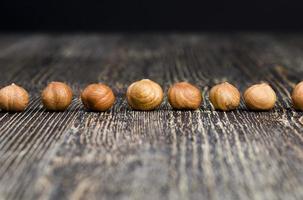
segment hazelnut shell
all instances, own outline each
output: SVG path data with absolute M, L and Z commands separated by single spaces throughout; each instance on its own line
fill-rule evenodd
M 151 110 L 155 109 L 160 106 L 163 100 L 163 91 L 160 85 L 157 83 L 148 79 L 142 79 L 142 80 L 134 82 L 128 87 L 126 97 L 127 95 L 127 101 L 130 106 L 131 107 L 136 110 Z
M 212 87 L 209 94 L 210 100 L 215 109 L 226 111 L 235 109 L 239 106 L 240 102 L 240 95 L 241 97 L 239 90 L 235 87 L 227 82 L 225 82 L 220 84 L 219 84 Z
M 52 82 L 47 85 L 47 86 L 42 92 L 41 96 L 42 102 L 44 106 L 47 110 L 56 111 L 62 111 L 68 108 L 72 101 L 73 94 L 72 90 L 67 84 L 60 82 Z
M 191 84 L 186 82 L 178 82 L 180 83 L 176 83 L 169 88 L 168 93 L 168 100 L 171 106 L 175 109 L 197 109 L 200 107 L 202 100 L 202 94 L 200 90 L 198 88 Z
M 264 110 L 268 110 L 272 109 L 275 105 L 276 99 L 276 94 L 272 88 L 266 83 L 262 83 L 260 84 L 256 84 L 249 87 L 244 93 L 244 100 L 246 104 L 247 107 L 252 110 L 260 110 L 260 111 Z
M 95 83 L 97 84 L 91 84 L 86 87 L 81 94 L 81 99 L 84 106 L 86 108 L 90 110 L 97 111 L 105 111 L 111 108 L 113 105 L 115 101 L 115 96 L 111 88 L 104 84 L 100 83 Z
M 294 88 L 292 92 L 291 98 L 293 103 L 293 105 L 295 109 L 303 111 L 303 81 L 299 83 L 294 87 Z
M 18 112 L 25 110 L 29 103 L 29 95 L 27 91 L 23 88 L 13 83 L 13 84 L 10 85 L 5 87 L 0 90 L 0 109 L 5 111 Z

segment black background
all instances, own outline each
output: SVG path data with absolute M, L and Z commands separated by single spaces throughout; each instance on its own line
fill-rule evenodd
M 157 0 L 151 1 L 132 1 L 128 0 L 120 1 L 85 1 L 76 0 L 72 1 L 46 0 L 0 1 L 0 26 L 1 31 L 210 31 L 242 30 L 289 31 L 299 31 L 303 30 L 303 8 L 302 3 L 289 0 L 289 1 L 272 0 L 256 1 L 223 0 L 205 1 L 161 1 Z

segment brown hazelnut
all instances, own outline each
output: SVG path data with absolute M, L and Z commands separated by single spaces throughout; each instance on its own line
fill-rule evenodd
M 276 100 L 276 95 L 273 89 L 266 83 L 262 83 L 260 84 L 256 84 L 249 87 L 244 93 L 244 100 L 245 102 L 247 107 L 252 110 L 269 110 L 273 108 L 275 104 Z
M 44 106 L 47 110 L 56 111 L 62 111 L 68 108 L 72 101 L 73 94 L 72 90 L 67 84 L 60 82 L 52 82 L 47 85 L 47 86 L 42 92 L 41 96 L 42 102 Z
M 133 109 L 138 110 L 152 110 L 156 108 L 160 105 L 163 100 L 163 91 L 160 85 L 157 83 L 148 79 L 143 79 L 135 82 L 130 85 L 127 90 L 127 99 L 128 103 Z
M 202 100 L 202 94 L 200 90 L 198 88 L 191 84 L 186 82 L 178 82 L 180 83 L 176 83 L 169 88 L 168 93 L 168 100 L 171 106 L 175 109 L 197 109 L 200 107 Z
M 291 96 L 294 108 L 298 110 L 299 110 L 303 111 L 303 81 L 299 83 L 294 87 L 294 88 Z
M 210 100 L 215 109 L 226 111 L 235 109 L 239 106 L 240 102 L 240 93 L 238 89 L 232 85 L 227 82 L 226 82 L 219 84 L 212 87 L 209 94 Z
M 111 108 L 113 105 L 115 101 L 115 96 L 111 88 L 106 85 L 101 83 L 96 83 L 98 84 L 91 84 L 86 87 L 81 94 L 81 99 L 84 106 L 88 109 L 95 111 L 105 111 Z
M 28 106 L 29 102 L 29 95 L 27 91 L 23 88 L 13 83 L 13 84 L 10 85 L 5 87 L 0 90 L 0 109 L 6 111 L 18 112 L 22 111 Z

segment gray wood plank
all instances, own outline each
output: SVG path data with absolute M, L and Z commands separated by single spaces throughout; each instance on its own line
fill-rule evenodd
M 141 35 L 114 34 L 34 35 L 0 35 L 0 86 L 13 82 L 23 85 L 30 93 L 32 98 L 29 108 L 23 113 L 10 113 L 0 112 L 0 199 L 178 199 L 303 199 L 303 176 L 302 163 L 303 157 L 302 112 L 293 111 L 290 99 L 290 91 L 294 84 L 301 80 L 303 73 L 302 51 L 303 37 L 300 35 L 242 34 L 177 34 L 163 35 L 159 34 Z M 126 87 L 132 82 L 142 78 L 150 78 L 160 83 L 166 91 L 173 82 L 187 80 L 202 88 L 204 96 L 203 104 L 198 111 L 173 111 L 166 99 L 158 110 L 147 112 L 133 111 L 127 105 L 125 98 Z M 233 83 L 243 92 L 248 85 L 261 81 L 268 81 L 277 92 L 278 102 L 275 108 L 268 112 L 254 112 L 248 111 L 242 101 L 239 109 L 231 112 L 222 112 L 214 111 L 208 99 L 208 91 L 213 84 L 225 80 Z M 84 110 L 78 97 L 81 89 L 90 82 L 104 82 L 110 85 L 117 96 L 117 102 L 110 111 L 101 113 L 89 112 Z M 39 97 L 40 92 L 47 83 L 53 79 L 68 82 L 76 93 L 71 107 L 63 113 L 47 112 L 42 108 Z

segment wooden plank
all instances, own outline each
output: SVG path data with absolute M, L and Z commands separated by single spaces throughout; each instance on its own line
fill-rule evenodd
M 28 89 L 32 97 L 31 106 L 23 113 L 0 113 L 0 196 L 4 199 L 164 199 L 303 199 L 303 175 L 302 164 L 303 156 L 302 113 L 293 110 L 289 93 L 293 85 L 301 79 L 303 73 L 302 50 L 303 37 L 297 35 L 242 34 L 224 35 L 220 34 L 148 35 L 108 35 L 90 34 L 68 35 L 23 35 L 10 36 L 10 41 L 6 42 L 8 36 L 0 35 L 0 51 L 1 85 L 16 82 Z M 160 83 L 166 91 L 171 84 L 177 81 L 188 80 L 203 89 L 204 99 L 201 109 L 194 111 L 173 111 L 166 100 L 158 110 L 147 112 L 133 111 L 128 107 L 124 96 L 127 87 L 131 82 L 142 78 L 150 78 Z M 208 99 L 208 91 L 213 84 L 226 80 L 233 83 L 243 92 L 248 85 L 261 81 L 268 81 L 276 91 L 279 99 L 274 110 L 267 112 L 252 112 L 247 110 L 243 102 L 238 110 L 227 112 L 214 111 Z M 78 97 L 81 89 L 89 82 L 105 82 L 111 86 L 117 96 L 117 102 L 110 111 L 102 113 L 89 112 L 84 110 Z M 60 80 L 69 83 L 75 92 L 75 98 L 69 110 L 61 113 L 47 112 L 42 108 L 39 97 L 40 90 L 51 80 Z

